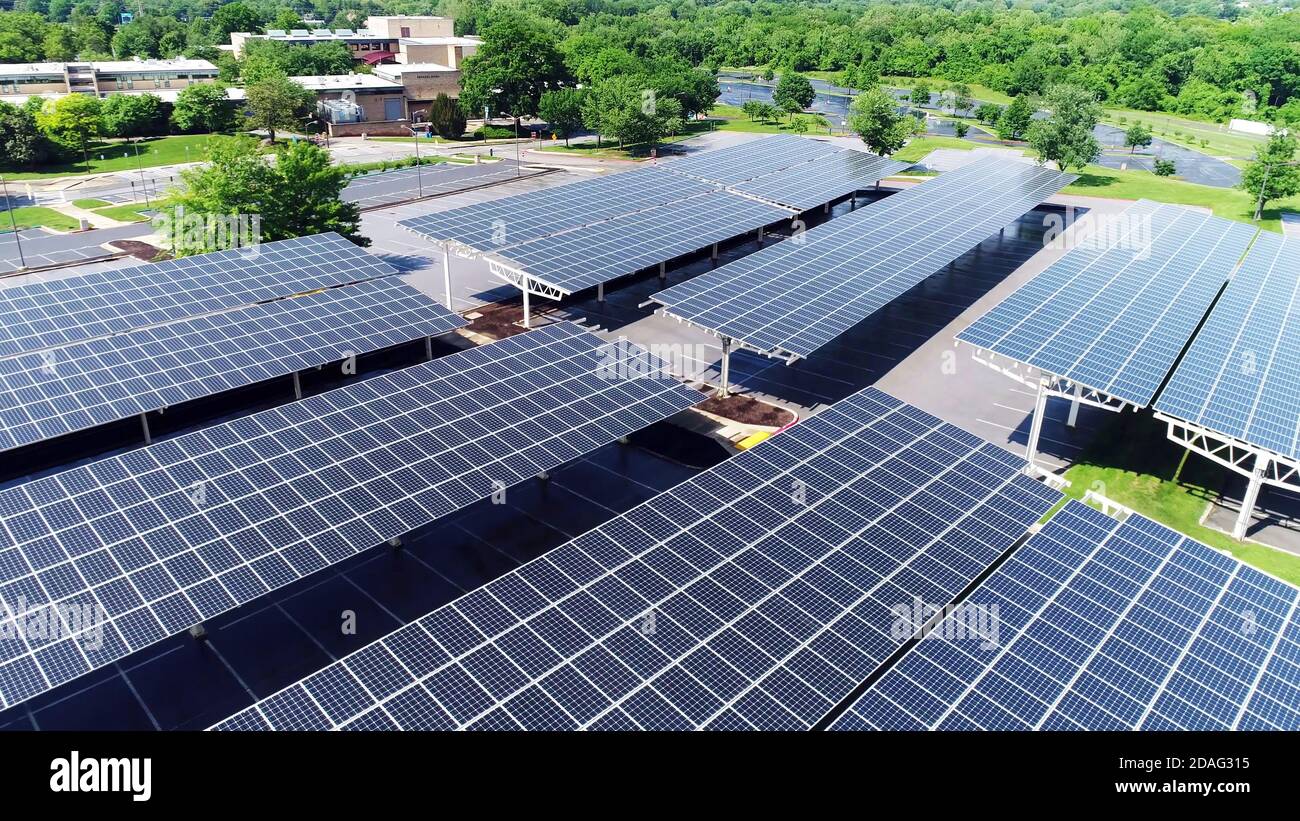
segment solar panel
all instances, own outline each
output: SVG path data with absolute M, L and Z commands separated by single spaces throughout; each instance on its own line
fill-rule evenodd
M 1097 231 L 958 335 L 961 340 L 1144 407 L 1149 403 L 1256 233 L 1253 227 L 1184 208 L 1142 201 L 1126 210 L 1114 230 Z
M 423 337 L 441 334 L 466 324 L 464 320 L 397 278 L 386 278 L 111 336 L 0 360 L 0 450 L 14 448 L 277 377 Z
M 0 289 L 0 356 L 9 356 L 252 303 L 398 273 L 395 269 L 337 234 L 329 233 L 127 268 L 39 282 Z
M 832 154 L 817 157 L 808 162 L 732 186 L 731 190 L 803 211 L 808 210 L 872 186 L 881 179 L 910 168 L 912 163 L 894 161 L 871 154 L 850 149 L 845 149 Z
M 1298 589 L 1135 513 L 1122 524 L 1073 500 L 971 594 L 968 601 L 997 609 L 997 637 L 987 631 L 955 640 L 958 613 L 950 614 L 930 638 L 922 639 L 834 723 L 833 729 L 1225 730 L 1300 729 L 1300 623 L 1296 623 Z
M 651 296 L 671 315 L 765 353 L 807 356 L 943 267 L 1068 183 L 1074 177 L 1020 162 L 988 157 L 955 170 L 805 232 L 793 241 L 781 242 Z
M 366 209 L 404 202 L 419 197 L 433 197 L 464 191 L 542 174 L 544 169 L 522 168 L 513 160 L 502 160 L 491 163 L 465 163 L 445 162 L 363 175 L 353 178 L 342 192 L 341 197 L 344 201 L 353 202 Z
M 94 462 L 0 491 L 0 595 L 13 615 L 0 627 L 22 640 L 0 643 L 0 700 L 8 707 L 286 584 L 416 528 L 690 406 L 701 395 L 662 374 L 663 363 L 633 345 L 610 344 L 570 323 L 561 323 Z M 38 620 L 52 626 L 36 635 L 16 626 Z
M 896 630 L 898 605 L 911 606 L 915 599 L 944 605 L 1024 534 L 1060 497 L 1055 491 L 1022 475 L 1020 459 L 874 389 L 867 389 L 418 620 L 221 723 L 220 729 L 407 729 L 808 728 L 890 655 L 910 632 Z
M 729 186 L 789 168 L 843 150 L 825 142 L 792 135 L 775 135 L 720 149 L 706 151 L 662 163 L 660 167 L 685 176 Z
M 661 206 L 519 245 L 499 254 L 507 264 L 569 294 L 620 277 L 791 217 L 787 210 L 723 192 L 717 192 Z
M 652 168 L 645 168 L 485 202 L 400 221 L 399 225 L 434 241 L 450 240 L 480 251 L 498 250 L 570 229 L 714 191 L 717 187 Z
M 1293 458 L 1300 458 L 1300 359 L 1296 355 L 1300 342 L 1300 241 L 1262 231 L 1156 402 L 1156 410 Z

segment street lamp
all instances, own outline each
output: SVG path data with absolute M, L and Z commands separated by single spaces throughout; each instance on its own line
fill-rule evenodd
M 146 202 L 146 208 L 151 210 L 152 206 L 150 201 L 147 182 L 144 173 L 138 145 L 133 139 L 129 142 L 134 149 L 137 161 L 138 172 L 140 176 Z
M 516 152 L 516 169 L 517 177 L 521 176 L 519 138 L 519 119 L 517 115 L 511 114 L 514 125 L 514 140 Z M 493 88 L 491 93 L 499 95 L 504 92 L 502 88 Z M 485 122 L 485 138 L 486 136 L 486 120 Z
M 419 138 L 413 123 L 417 122 L 417 118 L 425 114 L 427 110 L 420 110 L 411 113 L 410 124 L 408 127 L 412 134 L 415 147 L 417 176 L 418 196 L 423 198 L 422 179 L 422 172 L 419 148 Z
M 14 206 L 8 195 L 7 184 L 3 176 L 4 175 L 0 175 L 0 189 L 3 193 L 5 205 L 9 213 L 11 223 L 20 259 L 20 268 L 27 268 L 21 245 L 21 240 L 20 233 L 16 224 L 16 219 L 13 213 Z

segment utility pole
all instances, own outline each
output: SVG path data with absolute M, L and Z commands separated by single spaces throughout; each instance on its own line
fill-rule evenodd
M 417 176 L 418 196 L 423 199 L 422 176 L 422 170 L 419 149 L 419 137 L 414 126 L 417 117 L 425 114 L 426 112 L 422 110 L 412 113 L 411 120 L 412 124 L 409 128 L 412 134 L 415 147 Z

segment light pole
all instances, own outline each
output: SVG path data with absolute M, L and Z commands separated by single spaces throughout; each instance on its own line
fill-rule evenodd
M 421 110 L 411 113 L 411 121 L 412 125 L 408 126 L 412 134 L 415 147 L 417 176 L 418 196 L 423 198 L 421 161 L 419 151 L 419 139 L 414 124 L 417 121 L 417 117 L 424 115 L 427 111 Z
M 152 210 L 148 189 L 148 185 L 143 172 L 143 168 L 138 145 L 133 139 L 130 144 L 134 147 L 137 161 L 137 165 L 146 202 L 146 208 Z
M 2 174 L 0 176 L 0 189 L 3 193 L 4 201 L 10 217 L 11 226 L 13 230 L 16 243 L 20 259 L 20 268 L 27 268 L 21 245 L 20 233 L 16 224 L 16 219 L 13 213 L 13 204 L 9 198 L 6 182 Z

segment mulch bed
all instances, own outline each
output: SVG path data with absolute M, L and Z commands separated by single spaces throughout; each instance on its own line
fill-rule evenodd
M 795 415 L 788 410 L 744 396 L 732 395 L 724 399 L 713 397 L 695 407 L 702 410 L 740 423 L 776 427 L 781 427 L 795 421 Z
M 522 303 L 505 303 L 481 307 L 474 310 L 482 315 L 472 320 L 467 329 L 493 338 L 500 339 L 527 332 L 520 324 L 523 318 L 523 310 Z M 537 312 L 533 311 L 533 320 L 538 318 Z
M 120 240 L 109 243 L 110 246 L 118 250 L 123 251 L 134 258 L 146 262 L 157 261 L 171 258 L 170 253 L 165 253 L 156 247 L 147 243 L 135 240 Z

